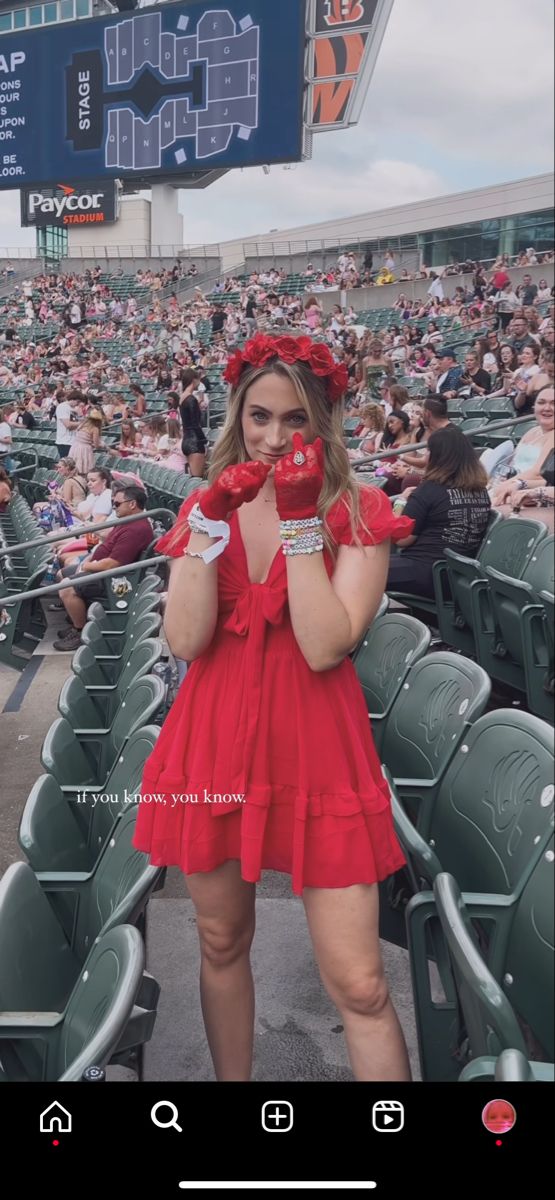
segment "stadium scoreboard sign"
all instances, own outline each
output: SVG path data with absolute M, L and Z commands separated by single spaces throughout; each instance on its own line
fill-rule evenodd
M 327 130 L 347 128 L 358 122 L 393 5 L 393 0 L 307 0 L 307 32 L 309 40 L 305 121 L 307 130 L 313 133 Z
M 45 226 L 70 227 L 70 226 L 114 223 L 117 218 L 117 185 L 115 181 L 105 180 L 82 184 L 63 184 L 21 189 L 21 224 L 25 227 L 40 227 Z
M 212 6 L 206 3 L 173 3 L 132 13 L 2 36 L 0 48 L 0 189 L 19 188 L 56 180 L 81 181 L 119 179 L 145 183 L 203 169 L 228 169 L 275 162 L 294 162 L 302 158 L 305 0 L 281 0 L 277 5 L 258 0 L 216 0 Z

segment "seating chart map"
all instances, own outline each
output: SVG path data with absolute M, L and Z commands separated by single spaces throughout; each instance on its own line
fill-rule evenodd
M 67 131 L 76 148 L 90 149 L 92 140 L 104 142 L 105 166 L 136 170 L 160 167 L 162 151 L 172 147 L 176 163 L 187 162 L 187 144 L 191 138 L 195 159 L 202 160 L 225 152 L 233 135 L 247 141 L 258 124 L 258 89 L 260 29 L 248 14 L 238 25 L 228 11 L 212 11 L 203 15 L 190 33 L 188 17 L 179 18 L 177 33 L 163 31 L 160 11 L 154 11 L 107 27 L 104 36 L 104 51 L 76 55 L 67 73 L 68 113 L 73 120 Z M 82 132 L 78 115 L 79 81 L 89 69 L 91 76 L 107 79 L 108 88 L 94 92 L 97 111 L 91 110 L 89 128 Z M 103 108 L 107 110 L 107 129 L 104 133 Z
M 139 180 L 208 168 L 226 168 L 300 159 L 302 151 L 302 112 L 304 65 L 303 25 L 305 0 L 281 0 L 278 7 L 260 0 L 224 0 L 221 8 L 203 3 L 176 3 L 104 19 L 40 30 L 40 51 L 37 33 L 3 38 L 8 79 L 0 77 L 0 92 L 13 94 L 3 134 L 0 122 L 0 152 L 6 147 L 0 186 L 11 187 L 63 177 L 82 179 L 108 177 Z M 48 99 L 38 110 L 30 108 L 38 92 Z M 32 133 L 34 153 L 29 152 Z

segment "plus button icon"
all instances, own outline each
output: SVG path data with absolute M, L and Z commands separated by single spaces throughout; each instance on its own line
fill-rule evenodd
M 266 1101 L 262 1107 L 262 1125 L 264 1130 L 268 1132 L 287 1132 L 291 1130 L 293 1126 L 293 1107 L 291 1103 L 287 1101 Z

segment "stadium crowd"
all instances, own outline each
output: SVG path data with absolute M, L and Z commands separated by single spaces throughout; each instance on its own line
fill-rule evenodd
M 379 329 L 369 328 L 351 305 L 334 304 L 331 313 L 325 314 L 311 262 L 300 284 L 277 269 L 222 281 L 207 295 L 198 287 L 182 302 L 175 291 L 161 298 L 152 290 L 153 274 L 139 269 L 134 277 L 104 277 L 99 266 L 81 274 L 46 273 L 20 283 L 0 307 L 0 403 L 0 462 L 10 471 L 18 425 L 31 430 L 54 420 L 59 457 L 70 456 L 78 479 L 85 479 L 95 464 L 96 451 L 103 450 L 115 457 L 161 463 L 174 470 L 203 477 L 210 412 L 210 371 L 223 366 L 231 350 L 256 331 L 306 334 L 328 343 L 337 361 L 347 368 L 346 416 L 357 420 L 349 453 L 354 461 L 381 450 L 426 442 L 430 432 L 449 423 L 448 402 L 464 398 L 507 398 L 517 416 L 535 416 L 539 397 L 553 387 L 554 317 L 553 290 L 544 278 L 536 285 L 528 274 L 514 288 L 504 260 L 499 258 L 489 273 L 476 263 L 470 286 L 444 284 L 434 272 L 425 300 L 412 300 L 400 292 L 392 308 L 382 312 Z M 426 469 L 426 455 L 420 451 L 404 460 L 381 461 L 375 468 L 390 497 L 416 487 Z M 517 475 L 510 443 L 485 460 L 495 503 L 508 497 L 498 485 L 504 474 Z M 359 278 L 354 253 L 340 254 L 335 276 Z M 525 464 L 548 490 L 552 482 L 535 459 Z M 177 282 L 182 267 L 178 263 L 172 271 L 156 274 L 159 284 Z M 162 411 L 149 411 L 147 394 L 162 401 Z M 394 256 L 387 253 L 381 268 L 394 271 Z M 540 449 L 552 452 L 552 431 Z

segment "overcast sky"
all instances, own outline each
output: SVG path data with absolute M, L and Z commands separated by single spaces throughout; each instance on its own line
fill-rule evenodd
M 359 125 L 348 131 L 315 135 L 312 160 L 287 171 L 275 165 L 267 177 L 260 168 L 231 172 L 206 191 L 181 193 L 180 206 L 184 216 L 184 245 L 219 241 L 420 200 L 438 195 L 516 179 L 553 170 L 553 0 L 465 0 L 462 4 L 440 0 L 396 0 Z M 19 192 L 0 194 L 0 247 L 34 244 L 34 232 L 19 228 Z

